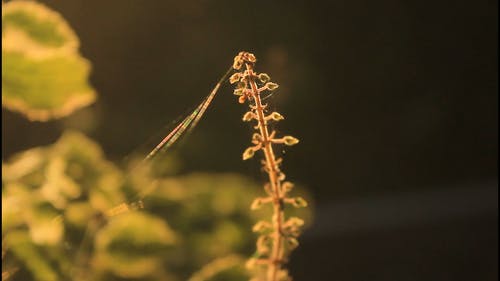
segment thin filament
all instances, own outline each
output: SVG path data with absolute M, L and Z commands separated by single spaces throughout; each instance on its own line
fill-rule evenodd
M 227 72 L 223 75 L 216 85 L 210 93 L 195 110 L 181 122 L 144 158 L 144 161 L 150 159 L 156 155 L 161 151 L 165 151 L 175 143 L 184 132 L 190 132 L 199 122 L 201 118 L 210 104 L 213 100 L 220 86 L 231 72 L 233 67 L 230 67 Z

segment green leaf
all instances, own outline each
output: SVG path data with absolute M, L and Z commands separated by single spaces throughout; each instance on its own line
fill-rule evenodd
M 43 258 L 38 248 L 32 243 L 30 238 L 28 234 L 24 231 L 16 231 L 10 233 L 6 235 L 5 241 L 6 245 L 11 249 L 15 256 L 22 261 L 33 275 L 35 280 L 46 281 L 54 281 L 59 280 L 56 273 L 47 260 L 48 259 Z
M 74 131 L 66 131 L 56 143 L 51 148 L 51 157 L 62 157 L 66 162 L 64 172 L 66 176 L 78 185 L 80 189 L 88 192 L 88 199 L 90 204 L 93 208 L 104 212 L 117 205 L 124 202 L 125 198 L 120 190 L 122 182 L 122 175 L 118 169 L 110 162 L 106 160 L 100 147 L 94 142 L 81 133 Z
M 3 185 L 2 196 L 2 233 L 19 226 L 24 224 L 25 222 L 23 214 L 26 210 L 26 206 L 30 203 L 30 193 L 28 189 L 24 185 L 16 183 L 8 183 Z
M 36 192 L 36 196 L 31 197 L 49 201 L 55 208 L 64 209 L 68 203 L 83 196 L 87 200 L 93 209 L 104 212 L 125 201 L 125 197 L 121 188 L 123 184 L 123 176 L 119 169 L 110 162 L 106 160 L 100 147 L 94 142 L 81 133 L 74 131 L 66 131 L 54 145 L 47 147 L 34 148 L 14 156 L 11 160 L 2 164 L 3 183 L 6 191 L 20 189 L 10 186 L 21 185 Z
M 82 228 L 85 227 L 95 213 L 88 202 L 76 202 L 75 203 L 69 204 L 65 210 L 64 215 L 68 223 L 78 226 Z
M 2 52 L 2 105 L 8 109 L 22 113 L 30 120 L 45 121 L 54 118 L 59 118 L 67 115 L 79 108 L 94 102 L 95 98 L 95 93 L 87 83 L 87 79 L 90 67 L 87 61 L 77 56 L 56 56 L 39 61 L 30 59 L 21 53 L 9 52 Z
M 88 82 L 90 67 L 89 62 L 78 54 L 78 39 L 67 23 L 59 14 L 36 2 L 22 1 L 11 1 L 2 5 L 2 105 L 7 108 L 21 113 L 31 120 L 44 121 L 65 116 L 77 109 L 95 102 L 96 94 Z
M 163 220 L 154 216 L 136 212 L 131 212 L 114 218 L 108 225 L 97 234 L 96 241 L 96 248 L 99 254 L 98 259 L 101 264 L 116 274 L 123 277 L 140 277 L 145 276 L 159 267 L 160 265 L 158 258 L 165 254 L 167 247 L 171 246 L 178 240 L 175 234 Z
M 7 39 L 3 44 L 3 49 L 21 51 L 29 53 L 33 55 L 38 51 L 40 55 L 47 53 L 64 50 L 71 52 L 76 52 L 79 44 L 78 39 L 76 35 L 68 24 L 60 14 L 39 3 L 32 1 L 10 1 L 2 5 L 2 39 Z M 24 43 L 23 45 L 15 45 L 16 41 Z
M 61 242 L 64 232 L 64 227 L 62 219 L 63 218 L 59 216 L 45 217 L 40 216 L 30 224 L 30 235 L 32 240 L 35 244 L 42 245 L 55 245 Z
M 236 254 L 232 254 L 227 256 L 215 259 L 204 266 L 190 277 L 187 281 L 197 281 L 220 280 L 247 280 L 248 276 L 243 267 L 243 257 Z
M 2 181 L 6 182 L 9 181 L 14 181 L 33 173 L 39 172 L 43 165 L 45 160 L 45 152 L 40 148 L 34 148 L 29 150 L 24 151 L 16 155 L 7 163 L 2 163 Z M 41 182 L 41 180 L 37 182 L 38 186 Z

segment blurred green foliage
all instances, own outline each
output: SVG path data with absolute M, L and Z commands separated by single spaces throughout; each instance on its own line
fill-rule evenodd
M 79 42 L 77 37 L 63 18 L 57 13 L 38 3 L 30 1 L 11 1 L 2 5 L 2 105 L 10 109 L 21 113 L 31 120 L 44 121 L 65 116 L 77 109 L 94 102 L 96 95 L 94 91 L 87 81 L 91 65 L 78 52 Z
M 160 178 L 152 176 L 146 165 L 129 172 L 123 171 L 105 159 L 99 146 L 80 133 L 72 131 L 65 133 L 56 143 L 48 147 L 38 147 L 20 153 L 2 165 L 2 233 L 7 256 L 5 260 L 6 268 L 21 267 L 21 271 L 15 274 L 13 280 L 26 280 L 32 277 L 36 280 L 186 280 L 191 274 L 224 257 L 232 257 L 226 267 L 216 264 L 222 279 L 214 278 L 209 280 L 246 280 L 242 257 L 253 251 L 254 234 L 250 231 L 253 223 L 269 215 L 270 209 L 252 213 L 248 207 L 261 188 L 253 182 L 240 175 L 199 173 L 181 176 Z M 146 189 L 147 194 L 142 201 L 132 201 L 135 195 Z
M 7 250 L 7 261 L 13 259 L 37 280 L 185 280 L 191 274 L 217 258 L 238 254 L 247 254 L 252 251 L 253 235 L 250 231 L 253 222 L 259 219 L 247 208 L 260 187 L 241 176 L 232 174 L 196 174 L 165 178 L 152 178 L 144 166 L 129 173 L 122 171 L 104 158 L 99 146 L 78 132 L 67 132 L 52 146 L 31 149 L 14 156 L 9 162 L 2 165 L 2 232 Z M 140 203 L 145 207 L 135 210 L 128 194 L 136 194 L 142 190 L 151 190 Z M 229 268 L 243 280 L 245 275 L 240 263 Z M 13 276 L 23 279 L 23 271 Z M 124 207 L 111 212 L 115 206 Z
M 54 144 L 30 149 L 17 154 L 2 165 L 2 280 L 38 280 L 42 281 L 63 280 L 181 280 L 247 280 L 248 276 L 243 266 L 245 258 L 253 252 L 255 236 L 251 231 L 254 222 L 270 215 L 270 208 L 251 213 L 249 207 L 253 199 L 262 192 L 257 184 L 241 175 L 201 173 L 167 177 L 161 167 L 175 167 L 175 163 L 164 163 L 172 160 L 162 158 L 156 163 L 133 165 L 129 168 L 121 168 L 107 160 L 98 144 L 77 131 L 66 131 Z M 31 120 L 43 121 L 64 116 L 95 100 L 95 94 L 88 82 L 89 63 L 78 54 L 78 38 L 60 15 L 40 4 L 29 1 L 11 1 L 2 5 L 2 105 L 10 109 L 18 111 Z M 309 210 L 299 210 L 301 217 L 310 217 Z

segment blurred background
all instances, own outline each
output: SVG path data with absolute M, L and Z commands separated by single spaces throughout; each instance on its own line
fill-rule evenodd
M 498 175 L 498 24 L 498 1 L 435 1 L 430 4 L 420 1 L 283 1 L 130 1 L 60 0 L 41 2 L 61 13 L 80 37 L 82 54 L 92 62 L 91 82 L 99 94 L 97 103 L 60 121 L 30 123 L 18 114 L 2 110 L 2 159 L 30 147 L 53 143 L 65 128 L 78 128 L 102 145 L 107 157 L 122 164 L 131 153 L 147 149 L 173 126 L 172 122 L 197 106 L 232 62 L 234 56 L 242 49 L 257 55 L 257 70 L 268 73 L 281 87 L 266 101 L 286 117 L 275 129 L 300 138 L 301 144 L 285 151 L 283 168 L 289 179 L 307 188 L 315 199 L 315 221 L 301 238 L 301 246 L 292 254 L 290 268 L 295 280 L 455 280 L 496 280 L 498 276 Z M 237 172 L 262 180 L 256 161 L 241 162 L 241 154 L 250 141 L 251 127 L 240 120 L 247 107 L 238 104 L 230 86 L 226 82 L 197 128 L 174 152 L 182 164 L 178 172 Z

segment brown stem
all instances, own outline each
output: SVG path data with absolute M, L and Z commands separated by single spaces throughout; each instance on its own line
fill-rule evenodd
M 255 103 L 255 112 L 257 115 L 258 126 L 262 139 L 262 149 L 264 152 L 269 180 L 273 194 L 273 211 L 272 222 L 274 231 L 271 236 L 273 240 L 272 247 L 267 274 L 267 281 L 275 281 L 282 264 L 284 251 L 283 246 L 284 238 L 282 228 L 283 228 L 284 214 L 281 191 L 281 182 L 279 179 L 279 173 L 280 173 L 272 146 L 272 143 L 264 113 L 264 107 L 261 102 L 260 93 L 255 82 L 256 75 L 253 71 L 253 66 L 246 62 L 246 68 L 248 72 L 248 80 L 251 87 L 251 93 Z

